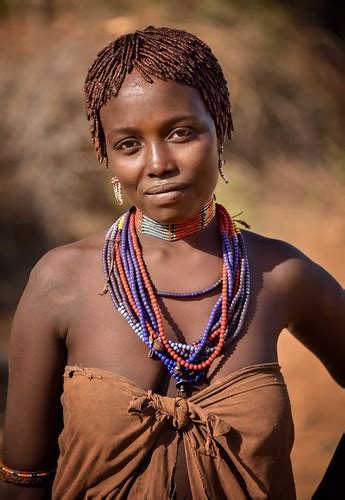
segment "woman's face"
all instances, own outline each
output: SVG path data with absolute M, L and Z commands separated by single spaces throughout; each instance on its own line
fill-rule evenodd
M 146 215 L 160 222 L 182 222 L 198 212 L 213 194 L 218 178 L 218 142 L 214 122 L 197 90 L 177 82 L 155 79 L 153 85 L 147 82 L 135 71 L 127 76 L 117 96 L 110 99 L 100 111 L 100 115 L 106 141 L 108 163 L 113 175 L 117 177 L 130 200 Z

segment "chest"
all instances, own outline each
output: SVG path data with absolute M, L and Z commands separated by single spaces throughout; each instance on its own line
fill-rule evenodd
M 90 272 L 86 281 L 74 303 L 66 342 L 68 350 L 68 364 L 102 368 L 126 376 L 148 389 L 159 390 L 162 394 L 174 395 L 176 382 L 167 375 L 162 362 L 148 356 L 148 349 L 113 305 L 109 292 L 101 297 L 98 292 L 103 288 L 104 279 L 100 270 L 95 273 Z M 251 291 L 248 309 L 241 334 L 222 357 L 214 361 L 209 372 L 216 371 L 215 377 L 222 377 L 244 366 L 258 363 L 276 361 L 276 347 L 278 335 L 284 325 L 284 305 L 280 303 L 269 282 L 264 287 L 252 271 Z M 159 304 L 162 315 L 164 330 L 167 337 L 177 342 L 190 344 L 202 335 L 221 291 L 220 287 L 206 294 L 191 298 L 159 298 Z M 177 291 L 179 287 L 186 291 L 199 290 L 206 287 L 205 277 L 205 273 L 199 272 L 204 281 L 196 278 L 196 270 L 191 268 L 191 273 L 186 273 L 181 277 L 179 269 L 165 268 L 159 287 L 167 291 Z M 209 266 L 206 278 L 212 283 L 220 273 L 221 263 L 219 265 Z

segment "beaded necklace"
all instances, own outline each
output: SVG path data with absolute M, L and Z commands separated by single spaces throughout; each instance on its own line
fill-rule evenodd
M 176 241 L 200 230 L 206 227 L 211 222 L 215 215 L 216 207 L 214 195 L 204 206 L 201 210 L 188 220 L 184 222 L 174 224 L 160 223 L 143 214 L 140 210 L 136 209 L 136 227 L 139 232 L 153 236 L 168 241 Z
M 156 294 L 161 297 L 170 298 L 168 297 L 177 298 L 193 298 L 205 295 L 216 289 L 221 285 L 222 281 L 223 280 L 219 279 L 215 283 L 208 287 L 197 291 L 187 292 L 183 292 L 161 291 L 156 290 Z
M 112 225 L 106 236 L 103 252 L 103 263 L 106 280 L 105 294 L 108 290 L 116 308 L 127 321 L 133 330 L 149 349 L 149 356 L 158 358 L 166 367 L 171 376 L 175 379 L 181 395 L 186 397 L 188 390 L 188 385 L 192 386 L 204 378 L 210 365 L 240 333 L 248 306 L 250 289 L 249 266 L 243 236 L 224 207 L 216 203 L 216 212 L 219 230 L 222 240 L 223 266 L 221 285 L 221 294 L 211 312 L 209 320 L 203 333 L 191 344 L 176 342 L 167 338 L 164 331 L 162 315 L 157 299 L 157 293 L 146 268 L 136 230 L 136 208 L 132 207 Z

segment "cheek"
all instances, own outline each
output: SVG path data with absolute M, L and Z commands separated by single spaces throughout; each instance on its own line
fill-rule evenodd
M 113 176 L 119 178 L 120 182 L 124 184 L 126 183 L 126 179 L 130 173 L 131 162 L 128 157 L 126 157 L 117 150 L 113 148 L 113 145 L 106 143 L 106 147 L 108 162 L 108 166 Z
M 177 164 L 184 165 L 186 169 L 188 169 L 193 177 L 200 177 L 200 175 L 208 177 L 218 177 L 218 146 L 217 141 L 212 138 L 205 138 L 205 139 L 195 142 L 186 149 L 186 151 L 181 150 L 178 158 L 176 157 Z
M 120 156 L 116 151 L 112 154 L 108 155 L 108 165 L 112 175 L 118 178 L 122 185 L 126 189 L 131 189 L 136 183 L 138 179 L 138 169 L 136 168 L 135 159 L 131 159 L 130 157 L 126 157 Z

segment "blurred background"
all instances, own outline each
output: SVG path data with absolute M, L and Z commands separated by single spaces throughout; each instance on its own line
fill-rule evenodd
M 211 46 L 219 60 L 229 82 L 235 127 L 234 140 L 226 146 L 226 170 L 231 182 L 218 187 L 217 197 L 234 215 L 239 211 L 255 232 L 289 241 L 325 268 L 344 286 L 345 190 L 345 9 L 343 0 L 199 0 L 168 1 L 148 0 L 84 0 L 0 0 L 0 97 L 1 101 L 0 210 L 1 237 L 0 252 L 0 417 L 2 423 L 5 403 L 8 342 L 13 313 L 33 265 L 48 249 L 105 229 L 118 215 L 108 178 L 93 153 L 84 109 L 83 82 L 89 65 L 99 50 L 117 36 L 150 24 L 175 26 L 193 32 Z M 344 427 L 345 407 L 342 392 L 316 358 L 285 331 L 279 343 L 279 359 L 289 388 L 296 430 L 295 446 L 292 457 L 299 499 L 309 499 L 317 486 L 330 460 Z

